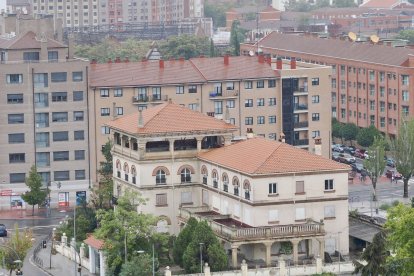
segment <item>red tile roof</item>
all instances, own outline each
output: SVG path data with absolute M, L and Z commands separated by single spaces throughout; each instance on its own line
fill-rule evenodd
M 41 47 L 41 42 L 34 32 L 30 31 L 11 39 L 0 39 L 0 48 L 3 49 L 10 49 L 14 50 L 21 49 L 40 49 Z M 67 48 L 67 46 L 57 41 L 50 38 L 47 38 L 47 48 Z
M 202 160 L 223 166 L 223 167 L 251 175 L 263 175 L 310 172 L 343 171 L 348 171 L 351 167 L 325 158 L 321 156 L 312 154 L 306 150 L 296 148 L 288 144 L 260 138 L 253 138 L 243 141 L 234 143 L 234 144 L 199 154 L 198 158 Z
M 326 57 L 364 62 L 376 64 L 396 66 L 400 66 L 408 59 L 408 55 L 414 55 L 414 50 L 412 49 L 400 47 L 391 47 L 383 45 L 374 45 L 367 43 L 360 43 L 337 39 L 326 39 L 309 36 L 272 32 L 261 40 L 259 43 L 260 47 L 265 48 L 282 50 L 287 52 L 291 52 L 294 57 L 295 53 L 300 54 L 307 54 Z M 246 44 L 246 48 L 250 47 Z
M 404 1 L 398 0 L 368 0 L 368 1 L 360 5 L 360 7 L 375 8 L 391 9 L 399 4 L 400 4 Z
M 107 125 L 115 129 L 132 134 L 143 135 L 149 134 L 172 133 L 202 132 L 211 131 L 226 131 L 231 132 L 237 130 L 236 126 L 229 124 L 222 120 L 217 119 L 173 103 L 164 103 L 142 111 L 144 127 L 138 128 L 139 116 L 139 112 L 121 117 L 110 122 Z
M 93 248 L 100 250 L 101 249 L 104 247 L 104 241 L 96 238 L 92 235 L 90 235 L 90 237 L 89 235 L 85 241 L 84 239 L 84 243 L 92 247 Z

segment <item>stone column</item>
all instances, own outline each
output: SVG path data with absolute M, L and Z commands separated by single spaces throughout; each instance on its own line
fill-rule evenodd
M 139 159 L 141 160 L 145 158 L 146 146 L 146 141 L 140 141 L 142 142 L 137 142 L 138 144 L 138 151 Z
M 204 138 L 200 137 L 196 137 L 197 143 L 197 152 L 200 152 L 202 148 L 202 139 Z
M 103 252 L 104 251 L 99 251 L 100 263 L 100 275 L 105 276 L 106 274 L 106 258 Z
M 293 249 L 293 261 L 295 265 L 298 263 L 298 248 L 299 240 L 294 239 L 292 240 L 291 241 Z
M 81 259 L 85 257 L 85 245 L 86 244 L 82 243 L 80 249 L 80 254 L 79 252 L 80 258 Z
M 325 245 L 325 243 L 323 237 L 322 239 L 318 239 L 319 245 L 319 256 L 323 262 L 324 259 Z
M 245 260 L 243 260 L 241 264 L 241 276 L 248 276 L 248 266 Z
M 322 259 L 319 257 L 317 257 L 316 260 L 316 271 L 319 275 L 320 274 L 322 273 L 322 267 L 323 269 L 322 264 Z
M 163 275 L 167 276 L 171 276 L 171 273 L 170 268 L 168 265 L 165 270 L 165 274 Z
M 231 144 L 232 137 L 230 136 L 224 136 L 224 145 L 226 146 Z
M 62 244 L 63 246 L 67 246 L 67 238 L 66 233 L 63 233 L 61 239 Z
M 87 246 L 89 247 L 89 272 L 93 274 L 96 273 L 96 266 L 95 259 L 96 261 L 95 255 L 95 251 L 91 246 Z
M 287 276 L 287 273 L 285 259 L 284 261 L 281 257 L 279 260 L 279 275 L 282 276 Z
M 171 156 L 174 156 L 174 139 L 169 139 L 169 149 Z
M 264 244 L 266 248 L 266 252 L 265 261 L 267 267 L 271 266 L 271 247 L 273 243 L 274 242 L 265 242 Z
M 238 263 L 237 262 L 237 257 L 238 253 L 237 255 L 238 251 L 237 253 L 238 246 L 236 245 L 231 245 L 232 255 L 232 264 L 233 268 L 237 268 Z
M 209 263 L 205 263 L 203 271 L 204 271 L 204 276 L 211 276 L 210 268 L 208 264 Z

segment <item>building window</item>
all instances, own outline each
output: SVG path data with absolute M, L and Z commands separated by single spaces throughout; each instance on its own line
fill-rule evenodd
M 182 169 L 180 173 L 181 177 L 181 183 L 191 183 L 191 172 L 189 168 L 186 168 Z
M 75 160 L 85 160 L 85 150 L 75 150 Z
M 260 80 L 258 81 L 257 82 L 257 88 L 264 88 L 264 80 Z
M 7 84 L 19 84 L 23 83 L 23 75 L 21 74 L 7 74 L 6 76 L 6 80 Z
M 36 166 L 39 167 L 46 167 L 50 166 L 50 153 L 48 152 L 37 152 L 36 155 Z
M 166 184 L 166 174 L 164 170 L 160 169 L 156 172 L 156 184 L 158 185 L 162 184 Z
M 110 108 L 101 108 L 101 116 L 109 116 L 110 114 Z
M 119 115 L 123 115 L 123 107 L 116 107 L 116 114 Z
M 320 113 L 312 113 L 312 121 L 319 121 L 320 119 Z
M 11 183 L 24 183 L 25 181 L 25 173 L 11 173 L 9 174 L 10 182 Z
M 326 180 L 325 181 L 325 191 L 333 191 L 334 189 L 334 180 L 332 179 L 328 179 Z
M 306 219 L 305 210 L 305 208 L 301 207 L 300 208 L 296 208 L 295 213 L 295 220 L 298 221 L 302 221 Z
M 67 92 L 52 92 L 52 102 L 66 102 L 67 100 Z
M 324 209 L 324 216 L 325 220 L 327 218 L 335 218 L 335 206 L 325 206 Z
M 59 131 L 57 132 L 53 132 L 52 137 L 53 135 L 53 141 L 56 142 L 62 141 L 66 141 L 70 140 L 68 138 L 68 131 Z
M 184 94 L 184 86 L 176 86 L 176 94 Z
M 405 101 L 409 101 L 409 92 L 406 90 L 402 90 L 402 100 Z
M 121 88 L 115 88 L 114 91 L 114 97 L 122 97 L 123 95 L 123 89 Z
M 276 98 L 269 98 L 268 101 L 269 99 L 268 105 L 271 106 L 275 106 L 276 104 Z
M 56 161 L 65 161 L 69 160 L 69 151 L 55 151 L 57 152 L 53 152 L 53 160 Z
M 80 131 L 74 131 L 74 140 L 84 140 L 84 131 L 82 130 L 78 130 Z
M 268 223 L 275 223 L 279 222 L 278 211 L 279 210 L 269 210 L 268 213 Z
M 8 114 L 8 124 L 23 124 L 24 122 L 24 114 L 20 113 L 22 114 Z
M 7 94 L 7 103 L 10 104 L 19 104 L 23 103 L 23 94 Z
M 227 100 L 226 105 L 228 108 L 235 108 L 235 100 Z
M 193 104 L 188 104 L 188 108 L 192 110 L 197 110 L 198 108 L 198 104 L 196 103 L 191 103 Z
M 213 170 L 212 174 L 212 178 L 213 186 L 214 188 L 218 188 L 218 178 L 217 171 Z
M 274 79 L 270 79 L 272 80 L 268 80 L 268 88 L 271 88 L 276 87 L 276 80 Z
M 263 116 L 257 116 L 257 124 L 265 124 L 265 117 Z
M 72 72 L 72 81 L 75 82 L 79 82 L 83 81 L 83 72 L 81 71 L 79 72 Z
M 100 89 L 100 96 L 103 97 L 109 97 L 109 89 Z
M 276 122 L 276 117 L 274 114 L 273 116 L 269 116 L 268 119 L 269 124 L 275 124 Z
M 162 193 L 164 194 L 156 194 L 156 206 L 168 206 L 167 195 L 167 193 Z
M 67 122 L 68 120 L 68 113 L 66 112 L 53 112 L 52 115 L 52 122 Z
M 33 76 L 34 87 L 37 88 L 43 88 L 48 87 L 48 74 L 46 73 L 35 73 Z
M 69 171 L 54 171 L 54 181 L 65 181 L 70 179 L 69 175 Z
M 264 106 L 265 104 L 265 99 L 263 98 L 258 98 L 257 101 L 257 106 Z
M 269 195 L 274 194 L 278 194 L 277 185 L 277 183 L 269 183 L 268 188 L 269 186 Z
M 235 118 L 230 118 L 229 121 L 230 124 L 235 125 L 236 123 Z
M 83 91 L 74 91 L 73 94 L 73 101 L 83 101 Z
M 381 86 L 380 89 L 380 97 L 384 97 L 385 95 L 385 87 Z
M 244 84 L 245 89 L 252 89 L 253 87 L 253 82 L 251 81 L 245 81 Z
M 181 204 L 190 204 L 194 203 L 192 201 L 192 192 L 181 192 Z
M 331 88 L 336 89 L 337 85 L 336 83 L 336 79 L 334 78 L 332 78 L 331 81 Z
M 9 154 L 9 163 L 25 163 L 25 154 L 23 153 L 11 153 L 13 154 Z
M 239 194 L 239 181 L 237 177 L 234 177 L 233 180 L 232 184 L 233 186 L 233 191 L 234 195 L 238 196 Z
M 245 199 L 250 200 L 251 198 L 250 194 L 251 190 L 250 182 L 247 180 L 245 180 L 243 184 L 244 193 L 245 197 Z
M 221 101 L 215 101 L 214 104 L 214 110 L 215 114 L 223 114 L 223 102 Z
M 197 93 L 197 85 L 189 85 L 188 88 L 188 93 Z
M 312 103 L 319 103 L 320 101 L 319 95 L 316 95 L 312 96 Z M 333 99 L 333 102 L 337 101 Z
M 102 126 L 101 129 L 101 134 L 110 134 L 110 128 L 106 126 Z
M 84 112 L 82 111 L 74 111 L 73 114 L 73 120 L 76 121 L 83 121 L 84 119 Z
M 404 86 L 408 86 L 409 84 L 409 76 L 407 75 L 401 75 L 402 85 Z
M 85 170 L 75 170 L 75 180 L 84 180 L 86 179 L 86 175 Z
M 320 131 L 318 130 L 314 131 L 312 131 L 312 138 L 320 137 Z
M 380 127 L 384 128 L 385 126 L 385 117 L 380 117 Z
M 13 134 L 8 134 L 8 143 L 10 144 L 25 143 L 25 134 L 23 133 L 15 133 Z
M 48 61 L 51 62 L 57 62 L 58 60 L 58 51 L 48 51 Z
M 245 117 L 245 125 L 253 125 L 253 117 Z
M 246 99 L 245 102 L 245 107 L 253 107 L 253 99 Z
M 406 117 L 409 116 L 409 106 L 402 106 L 402 115 Z
M 67 80 L 67 73 L 65 72 L 54 72 L 52 73 L 51 74 L 51 82 L 66 82 Z
M 234 90 L 234 82 L 227 82 L 226 85 L 226 90 Z
M 299 194 L 303 194 L 305 193 L 304 186 L 304 181 L 296 181 L 296 192 L 294 193 Z
M 312 78 L 312 86 L 318 86 L 319 84 L 319 78 Z
M 375 77 L 375 72 L 371 70 L 369 72 L 369 79 L 370 81 L 374 81 Z
M 225 173 L 223 173 L 222 177 L 223 187 L 223 191 L 228 192 L 228 183 L 229 185 L 228 175 Z

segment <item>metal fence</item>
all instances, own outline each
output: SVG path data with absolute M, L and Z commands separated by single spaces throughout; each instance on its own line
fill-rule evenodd
M 40 258 L 38 254 L 43 248 L 43 242 L 46 241 L 46 243 L 50 241 L 52 237 L 52 232 L 51 232 L 44 238 L 46 239 L 42 239 L 36 246 L 33 252 L 33 260 L 36 265 L 43 268 L 43 261 L 41 257 Z

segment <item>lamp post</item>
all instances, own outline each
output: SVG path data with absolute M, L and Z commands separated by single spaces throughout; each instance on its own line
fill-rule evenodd
M 203 273 L 203 267 L 202 254 L 202 250 L 204 243 L 199 243 L 200 247 L 200 272 Z
M 49 265 L 49 269 L 51 269 L 52 259 L 52 253 L 54 244 L 55 236 L 56 228 L 53 228 L 52 237 L 52 243 L 50 251 L 50 256 Z

